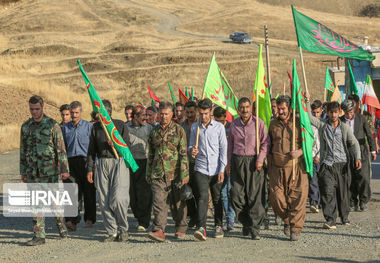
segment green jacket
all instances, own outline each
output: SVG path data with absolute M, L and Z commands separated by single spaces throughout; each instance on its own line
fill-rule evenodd
M 51 177 L 58 177 L 59 174 L 69 172 L 68 162 L 66 152 L 64 141 L 61 129 L 59 125 L 55 120 L 44 115 L 44 116 L 40 122 L 36 122 L 31 118 L 25 122 L 23 124 L 21 128 L 20 149 L 20 174 L 25 175 L 30 179 L 36 179 L 41 178 L 45 179 Z
M 187 152 L 186 134 L 182 127 L 172 121 L 169 125 L 165 132 L 160 125 L 155 126 L 151 132 L 148 141 L 148 147 L 149 149 L 146 172 L 146 177 L 147 181 L 151 181 L 153 179 L 158 179 L 163 178 L 167 183 L 175 179 L 188 179 L 189 175 L 189 168 Z

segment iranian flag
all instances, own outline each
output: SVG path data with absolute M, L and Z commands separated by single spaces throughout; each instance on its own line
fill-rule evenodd
M 373 88 L 373 84 L 370 76 L 368 75 L 367 74 L 366 83 L 364 87 L 362 102 L 363 104 L 367 105 L 368 109 L 368 113 L 369 111 L 372 115 L 372 118 L 375 114 L 374 113 L 376 112 L 375 108 L 378 109 L 380 109 L 380 104 Z
M 332 55 L 342 57 L 351 58 L 359 60 L 365 60 L 372 61 L 375 57 L 371 54 L 355 44 L 351 42 L 322 24 L 299 12 L 292 5 L 293 17 L 298 42 L 298 46 L 310 52 Z
M 239 117 L 238 110 L 238 100 L 224 75 L 217 64 L 215 59 L 215 55 L 213 55 L 210 64 L 203 90 L 205 97 L 209 98 L 212 102 L 226 110 L 227 112 L 228 121 L 232 121 L 234 117 L 235 118 Z
M 270 121 L 272 114 L 271 105 L 271 101 L 268 87 L 267 82 L 265 76 L 265 71 L 263 63 L 262 54 L 262 46 L 260 43 L 259 50 L 258 65 L 257 69 L 256 78 L 254 86 L 254 94 L 258 93 L 258 97 L 255 102 L 258 103 L 258 112 L 257 116 L 264 121 L 268 131 L 269 128 L 270 122 Z
M 79 60 L 77 60 L 79 67 L 83 77 L 90 97 L 94 112 L 98 113 L 100 118 L 106 129 L 108 134 L 112 141 L 114 146 L 119 154 L 123 157 L 125 162 L 126 166 L 131 168 L 134 173 L 138 168 L 139 168 L 132 155 L 127 145 L 123 139 L 120 135 L 113 122 L 96 91 L 89 79 L 82 66 Z
M 303 96 L 304 95 L 302 90 L 296 69 L 296 59 L 294 59 L 293 63 L 292 80 L 293 78 L 292 93 L 292 105 L 293 113 L 294 115 L 297 111 L 299 114 L 301 128 L 302 140 L 302 145 L 303 153 L 307 172 L 312 178 L 313 174 L 313 161 L 312 150 L 314 141 L 314 137 L 306 105 Z

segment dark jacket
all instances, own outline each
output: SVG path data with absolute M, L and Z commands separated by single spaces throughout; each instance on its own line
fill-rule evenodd
M 88 150 L 87 161 L 88 165 L 87 172 L 93 172 L 95 168 L 95 162 L 96 158 L 116 158 L 111 147 L 108 143 L 108 140 L 105 132 L 100 122 L 96 122 L 93 126 L 90 137 L 90 141 Z M 126 124 L 122 120 L 112 119 L 113 122 L 116 128 L 127 145 L 130 147 L 130 141 L 129 132 Z
M 367 141 L 371 152 L 376 151 L 376 146 L 369 126 L 367 121 L 363 115 L 359 114 L 356 113 L 354 117 L 354 132 L 353 130 L 354 135 L 358 141 L 360 146 L 361 154 L 361 156 L 363 160 L 367 159 L 369 155 L 368 150 Z M 344 116 L 340 118 L 342 122 L 346 123 L 346 120 Z

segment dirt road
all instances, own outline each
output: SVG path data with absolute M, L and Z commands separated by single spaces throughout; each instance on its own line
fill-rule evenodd
M 234 231 L 227 233 L 225 238 L 221 239 L 210 238 L 205 242 L 198 242 L 192 237 L 193 231 L 189 231 L 185 239 L 181 241 L 175 240 L 173 236 L 173 221 L 169 220 L 168 235 L 168 241 L 158 245 L 146 238 L 146 234 L 136 233 L 136 222 L 129 213 L 130 225 L 130 241 L 126 243 L 102 243 L 105 233 L 100 215 L 98 211 L 98 221 L 92 229 L 84 228 L 83 222 L 79 225 L 79 229 L 71 234 L 67 240 L 60 240 L 52 219 L 47 219 L 47 241 L 45 245 L 37 247 L 27 247 L 23 244 L 31 238 L 31 218 L 6 218 L 0 215 L 0 262 L 98 262 L 243 262 L 380 262 L 380 163 L 374 163 L 374 170 L 375 177 L 372 181 L 373 196 L 369 206 L 369 212 L 356 212 L 350 214 L 352 225 L 347 227 L 338 224 L 337 230 L 331 231 L 321 229 L 323 218 L 321 213 L 317 214 L 307 213 L 307 219 L 300 242 L 289 242 L 282 233 L 282 226 L 277 226 L 272 223 L 269 230 L 262 230 L 262 239 L 256 242 L 241 236 L 241 226 L 237 225 Z M 0 155 L 0 179 L 1 185 L 7 182 L 17 182 L 19 177 L 18 172 L 18 151 L 13 151 Z M 213 221 L 209 218 L 208 223 L 211 229 Z

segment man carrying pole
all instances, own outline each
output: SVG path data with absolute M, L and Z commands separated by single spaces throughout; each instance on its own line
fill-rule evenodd
M 263 164 L 267 154 L 270 143 L 265 124 L 262 120 L 252 115 L 251 111 L 252 107 L 248 98 L 244 97 L 239 100 L 238 106 L 240 117 L 234 120 L 231 125 L 228 140 L 228 146 L 227 173 L 230 173 L 231 179 L 231 189 L 232 205 L 240 222 L 243 224 L 243 236 L 251 235 L 252 239 L 256 240 L 260 239 L 259 231 L 265 215 L 265 180 L 263 168 Z

